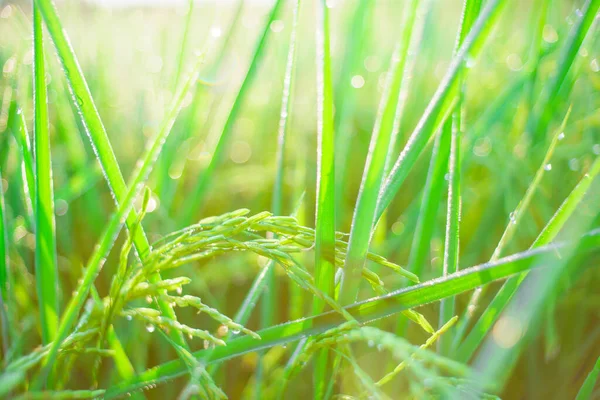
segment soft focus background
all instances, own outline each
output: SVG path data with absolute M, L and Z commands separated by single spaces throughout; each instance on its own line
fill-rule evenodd
M 130 175 L 146 144 L 159 127 L 172 96 L 178 70 L 187 71 L 197 53 L 210 46 L 198 85 L 189 95 L 148 182 L 153 194 L 144 226 L 151 243 L 204 217 L 245 207 L 257 212 L 270 209 L 276 170 L 277 133 L 294 2 L 285 2 L 276 20 L 270 24 L 264 56 L 235 122 L 222 162 L 218 164 L 202 202 L 193 191 L 214 150 L 272 3 L 268 1 L 199 1 L 194 4 L 188 41 L 181 47 L 188 6 L 186 1 L 64 0 L 55 3 L 79 61 L 125 177 Z M 461 268 L 488 261 L 513 211 L 529 185 L 544 156 L 546 147 L 529 148 L 525 126 L 531 108 L 549 80 L 583 1 L 551 0 L 543 28 L 540 64 L 532 50 L 542 0 L 512 1 L 508 4 L 477 59 L 467 59 L 462 170 Z M 405 2 L 393 0 L 329 0 L 336 143 L 336 229 L 348 233 L 371 135 L 392 50 L 400 34 Z M 47 70 L 59 272 L 63 306 L 76 286 L 83 267 L 115 206 L 75 109 L 50 38 L 46 35 Z M 34 235 L 27 225 L 19 153 L 7 123 L 10 102 L 19 103 L 31 132 L 33 121 L 31 4 L 27 1 L 4 1 L 0 5 L 0 153 L 4 154 L 2 174 L 11 266 L 16 273 L 16 294 L 23 350 L 39 346 L 33 273 Z M 501 396 L 508 399 L 572 399 L 600 353 L 600 273 L 591 267 L 551 308 L 534 341 L 527 347 Z M 545 136 L 551 139 L 571 106 L 571 114 L 534 198 L 505 254 L 526 250 L 600 152 L 600 34 L 594 25 L 579 51 L 558 100 Z M 315 3 L 302 0 L 297 37 L 297 51 L 288 138 L 285 151 L 283 212 L 286 216 L 299 207 L 299 219 L 307 226 L 314 226 L 317 126 L 315 40 Z M 413 71 L 406 79 L 410 87 L 400 122 L 395 152 L 399 153 L 449 66 L 463 3 L 459 0 L 432 1 Z M 184 267 L 193 282 L 185 288 L 228 316 L 234 315 L 264 261 L 258 256 L 232 254 Z M 370 248 L 403 266 L 407 266 L 431 153 L 428 145 L 398 193 L 375 234 Z M 176 357 L 158 334 L 146 332 L 144 325 L 121 320 L 115 325 L 137 372 Z M 257 355 L 253 353 L 228 361 L 215 378 L 230 398 L 252 397 Z M 286 275 L 277 271 L 277 323 L 309 315 L 311 297 L 292 286 Z M 444 190 L 421 279 L 429 279 L 441 275 L 447 198 Z M 355 351 L 363 369 L 376 377 L 386 372 L 391 364 L 389 356 L 362 347 Z M 102 296 L 107 293 L 124 236 L 123 232 L 95 285 Z M 294 398 L 310 397 L 312 374 L 306 370 L 289 383 L 288 394 Z M 146 392 L 147 398 L 174 398 L 186 381 L 180 379 Z M 218 325 L 207 317 L 182 310 L 179 319 L 214 331 Z M 73 388 L 86 388 L 89 384 L 84 357 L 74 369 L 71 379 Z M 271 353 L 272 371 L 284 366 L 293 346 L 275 348 Z M 409 385 L 402 377 L 385 389 L 392 398 L 403 398 Z M 595 216 L 598 199 L 589 199 L 578 208 L 578 214 Z M 416 345 L 427 339 L 419 327 L 410 326 L 406 336 Z M 418 310 L 433 321 L 437 321 L 437 304 Z M 378 323 L 378 327 L 393 331 L 398 321 L 394 316 Z M 535 63 L 538 77 L 531 87 L 523 83 Z M 353 385 L 351 377 L 340 382 L 341 392 Z M 258 330 L 258 310 L 247 325 Z M 456 297 L 461 313 L 469 296 Z M 192 349 L 202 348 L 201 339 L 189 340 Z M 304 257 L 302 262 L 310 268 L 314 257 Z M 398 287 L 400 280 L 389 278 L 390 288 Z M 598 265 L 598 258 L 586 262 Z

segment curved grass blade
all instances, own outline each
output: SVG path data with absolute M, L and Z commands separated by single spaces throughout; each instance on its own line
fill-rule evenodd
M 494 263 L 488 263 L 465 269 L 450 275 L 353 304 L 344 309 L 359 322 L 366 323 L 406 310 L 427 304 L 468 291 L 487 283 L 507 278 L 524 271 L 550 265 L 558 259 L 557 251 L 573 245 L 570 243 L 551 245 L 506 257 Z M 230 359 L 246 353 L 294 341 L 306 337 L 324 332 L 347 321 L 339 312 L 331 311 L 319 315 L 294 321 L 268 328 L 258 332 L 262 339 L 256 340 L 246 336 L 227 342 L 227 346 L 195 352 L 194 356 L 204 362 L 211 363 Z M 165 363 L 139 374 L 136 378 L 122 382 L 108 389 L 104 398 L 109 399 L 150 384 L 158 384 L 185 373 L 186 368 L 180 361 L 176 360 Z M 600 231 L 596 230 L 580 239 L 578 250 L 581 254 L 592 252 L 599 253 Z
M 376 211 L 378 195 L 380 191 L 386 164 L 386 159 L 394 129 L 394 124 L 399 102 L 399 95 L 402 85 L 410 40 L 419 2 L 418 0 L 412 0 L 406 4 L 404 31 L 400 42 L 392 55 L 392 60 L 381 102 L 377 120 L 374 127 L 366 160 L 361 184 L 354 211 L 349 242 L 340 289 L 339 300 L 341 304 L 347 304 L 356 301 L 361 280 L 360 276 L 364 265 L 376 219 Z
M 33 14 L 34 48 L 34 107 L 35 111 L 34 130 L 36 190 L 35 191 L 35 218 L 36 228 L 35 273 L 43 344 L 47 344 L 56 338 L 59 320 L 58 276 L 57 265 L 53 186 L 48 114 L 46 77 L 43 42 L 42 17 L 37 6 L 34 6 Z
M 9 269 L 8 246 L 5 212 L 4 194 L 1 175 L 2 169 L 0 166 L 0 308 L 0 315 L 2 327 L 1 336 L 2 334 L 2 346 L 4 358 L 6 358 L 10 344 L 9 339 L 9 319 L 7 310 L 9 302 Z
M 471 358 L 497 320 L 504 309 L 508 304 L 515 294 L 527 275 L 527 272 L 515 277 L 507 280 L 483 313 L 465 340 L 460 346 L 457 351 L 457 359 L 466 362 Z M 546 245 L 554 239 L 579 205 L 597 175 L 600 171 L 600 158 L 598 158 L 589 170 L 565 200 L 534 242 L 531 247 L 531 249 Z
M 554 110 L 555 101 L 561 88 L 586 36 L 596 17 L 597 12 L 600 6 L 600 0 L 587 0 L 582 8 L 581 15 L 576 23 L 573 27 L 557 63 L 558 66 L 549 84 L 545 85 L 544 91 L 528 124 L 527 130 L 532 137 L 534 144 L 542 141 L 546 132 L 546 129 L 551 120 Z
M 270 29 L 271 23 L 276 19 L 283 0 L 276 0 L 267 19 L 260 37 L 255 48 L 248 70 L 239 89 L 220 135 L 216 146 L 211 155 L 209 163 L 206 169 L 202 171 L 199 180 L 194 186 L 194 190 L 190 195 L 182 213 L 179 217 L 179 225 L 184 225 L 191 222 L 195 214 L 202 205 L 206 195 L 206 191 L 211 181 L 214 171 L 222 160 L 233 129 L 234 123 L 252 82 L 257 70 L 258 64 L 263 55 L 266 42 Z
M 41 379 L 45 378 L 57 356 L 61 343 L 66 337 L 88 295 L 94 281 L 99 273 L 108 254 L 124 222 L 127 215 L 137 217 L 133 211 L 133 204 L 143 184 L 147 178 L 159 154 L 165 139 L 168 135 L 181 108 L 186 94 L 197 79 L 203 58 L 199 56 L 191 72 L 175 95 L 172 103 L 164 121 L 155 138 L 142 156 L 139 166 L 125 194 L 119 203 L 116 211 L 112 216 L 101 237 L 87 265 L 83 279 L 75 295 L 70 301 L 62 318 L 57 338 L 54 342 L 45 361 L 44 370 L 40 375 Z M 161 311 L 171 319 L 175 319 L 175 315 L 170 305 L 162 301 L 159 304 Z M 180 334 L 173 332 L 173 340 L 177 343 L 185 343 Z M 136 234 L 143 229 L 140 224 L 139 229 L 134 230 L 134 245 Z M 160 280 L 160 274 L 153 274 L 154 280 Z M 140 253 L 143 259 L 145 253 Z
M 497 330 L 504 335 L 493 335 L 487 338 L 473 363 L 474 367 L 478 372 L 479 377 L 478 381 L 471 384 L 475 387 L 491 384 L 495 385 L 501 391 L 514 370 L 515 365 L 524 349 L 537 336 L 549 300 L 562 291 L 580 276 L 584 266 L 588 266 L 589 258 L 586 258 L 578 251 L 587 244 L 583 240 L 578 243 L 572 243 L 559 249 L 559 257 L 552 262 L 556 267 L 543 271 L 532 271 L 519 290 L 511 300 L 511 303 L 502 314 Z M 596 203 L 592 203 L 593 211 L 592 216 L 579 214 L 574 217 L 575 223 L 570 227 L 569 234 L 575 236 L 598 219 L 600 209 Z M 596 186 L 590 196 L 593 200 L 598 198 L 600 187 Z M 596 244 L 596 249 L 591 256 L 595 258 L 600 247 Z M 598 265 L 592 262 L 590 266 Z
M 110 142 L 74 52 L 63 28 L 55 7 L 51 0 L 36 0 L 36 5 L 40 10 L 54 43 L 68 82 L 83 124 L 89 137 L 117 206 L 126 198 L 128 190 L 121 172 Z M 167 123 L 156 138 L 148 155 L 149 164 L 141 167 L 134 181 L 133 188 L 139 188 L 139 183 L 144 179 L 143 172 L 149 172 L 150 167 L 159 153 L 171 127 Z M 139 229 L 135 234 L 134 243 L 138 256 L 142 259 L 148 252 L 150 247 L 143 229 Z M 174 313 L 170 305 L 160 298 L 156 300 L 163 313 L 171 319 L 175 319 Z M 130 209 L 126 222 L 128 227 L 134 226 L 137 216 L 135 210 Z M 174 332 L 175 340 L 181 344 L 185 342 L 182 335 Z M 156 274 L 152 279 L 156 281 L 161 279 Z M 175 119 L 173 115 L 167 114 L 167 118 Z M 170 121 L 171 126 L 174 121 Z
M 592 393 L 597 380 L 600 375 L 600 359 L 599 357 L 593 368 L 590 372 L 586 378 L 577 395 L 576 400 L 590 400 L 592 397 Z
M 570 114 L 569 110 L 548 149 L 544 158 L 525 194 L 513 212 L 509 215 L 509 222 L 502 235 L 500 240 L 489 261 L 494 261 L 499 259 L 507 244 L 513 236 L 523 217 L 538 187 L 550 161 L 560 137 L 565 127 L 567 121 Z M 483 294 L 486 288 L 482 287 L 476 289 L 471 296 L 465 314 L 460 323 L 456 333 L 454 346 L 457 347 L 459 343 L 463 338 L 471 320 L 477 309 L 479 301 Z M 475 345 L 473 337 L 478 335 L 472 331 L 470 340 L 471 342 L 467 347 Z M 470 357 L 476 348 L 466 351 Z M 483 338 L 483 336 L 476 340 L 478 346 Z M 484 312 L 484 316 L 490 309 L 489 307 Z M 555 236 L 558 232 L 559 228 L 554 233 Z M 543 244 L 547 244 L 552 240 L 549 240 Z M 544 233 L 545 229 L 541 232 Z
M 430 137 L 437 129 L 437 125 L 443 123 L 444 119 L 438 117 L 446 115 L 448 110 L 452 109 L 457 94 L 459 73 L 466 58 L 474 55 L 488 35 L 489 31 L 498 19 L 499 12 L 505 2 L 501 0 L 490 0 L 485 6 L 454 57 L 445 75 L 413 132 L 395 163 L 390 173 L 385 180 L 377 202 L 376 222 L 380 218 L 395 196 L 418 157 L 425 147 Z
M 51 0 L 36 0 L 36 4 L 40 9 L 49 32 L 54 42 L 57 52 L 66 75 L 68 83 L 85 128 L 117 205 L 127 196 L 127 188 L 111 145 L 74 52 L 63 28 L 55 7 Z M 159 153 L 172 125 L 178 110 L 174 115 L 167 112 L 167 122 L 153 143 L 151 151 L 148 153 L 150 164 L 141 168 L 134 182 L 142 177 L 142 170 L 150 167 Z M 149 251 L 150 247 L 143 229 L 139 229 L 134 238 L 134 243 L 139 257 L 141 258 Z M 164 314 L 173 320 L 175 316 L 171 306 L 161 299 L 157 299 L 158 304 Z M 127 217 L 127 226 L 133 226 L 137 217 L 133 208 Z M 183 344 L 184 340 L 182 336 L 174 333 L 176 341 Z M 154 276 L 153 280 L 159 280 L 160 276 Z M 176 94 L 174 99 L 181 103 Z M 136 182 L 133 186 L 138 187 L 140 182 Z
M 558 143 L 560 135 L 562 135 L 571 112 L 570 108 L 564 119 L 548 149 L 531 183 L 528 187 L 525 194 L 518 204 L 514 211 L 509 216 L 509 222 L 504 231 L 490 259 L 491 262 L 499 259 L 506 246 L 512 238 L 524 215 L 539 185 L 554 152 L 555 147 Z M 455 338 L 455 347 L 458 343 L 463 338 L 471 320 L 478 306 L 479 300 L 483 295 L 486 289 L 484 286 L 476 289 L 471 296 L 465 314 L 459 324 Z

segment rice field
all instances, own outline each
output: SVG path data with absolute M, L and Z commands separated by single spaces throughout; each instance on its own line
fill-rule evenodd
M 0 0 L 0 399 L 16 399 L 528 399 L 600 399 L 600 101 L 600 0 L 271 0 L 111 2 L 64 0 Z

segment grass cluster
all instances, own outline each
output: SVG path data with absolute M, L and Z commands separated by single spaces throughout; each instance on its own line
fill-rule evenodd
M 211 399 L 238 398 L 393 399 L 598 398 L 600 367 L 599 288 L 600 234 L 600 0 L 454 0 L 450 1 L 294 0 L 165 3 L 159 6 L 102 7 L 95 2 L 41 0 L 0 2 L 0 321 L 1 333 L 0 398 L 36 399 L 147 398 Z

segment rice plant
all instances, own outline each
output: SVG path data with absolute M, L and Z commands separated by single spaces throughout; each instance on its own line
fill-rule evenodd
M 194 399 L 396 399 L 599 398 L 600 360 L 599 297 L 600 225 L 600 0 L 494 0 L 432 1 L 313 0 L 145 1 L 0 0 L 0 398 L 31 399 L 161 398 Z

